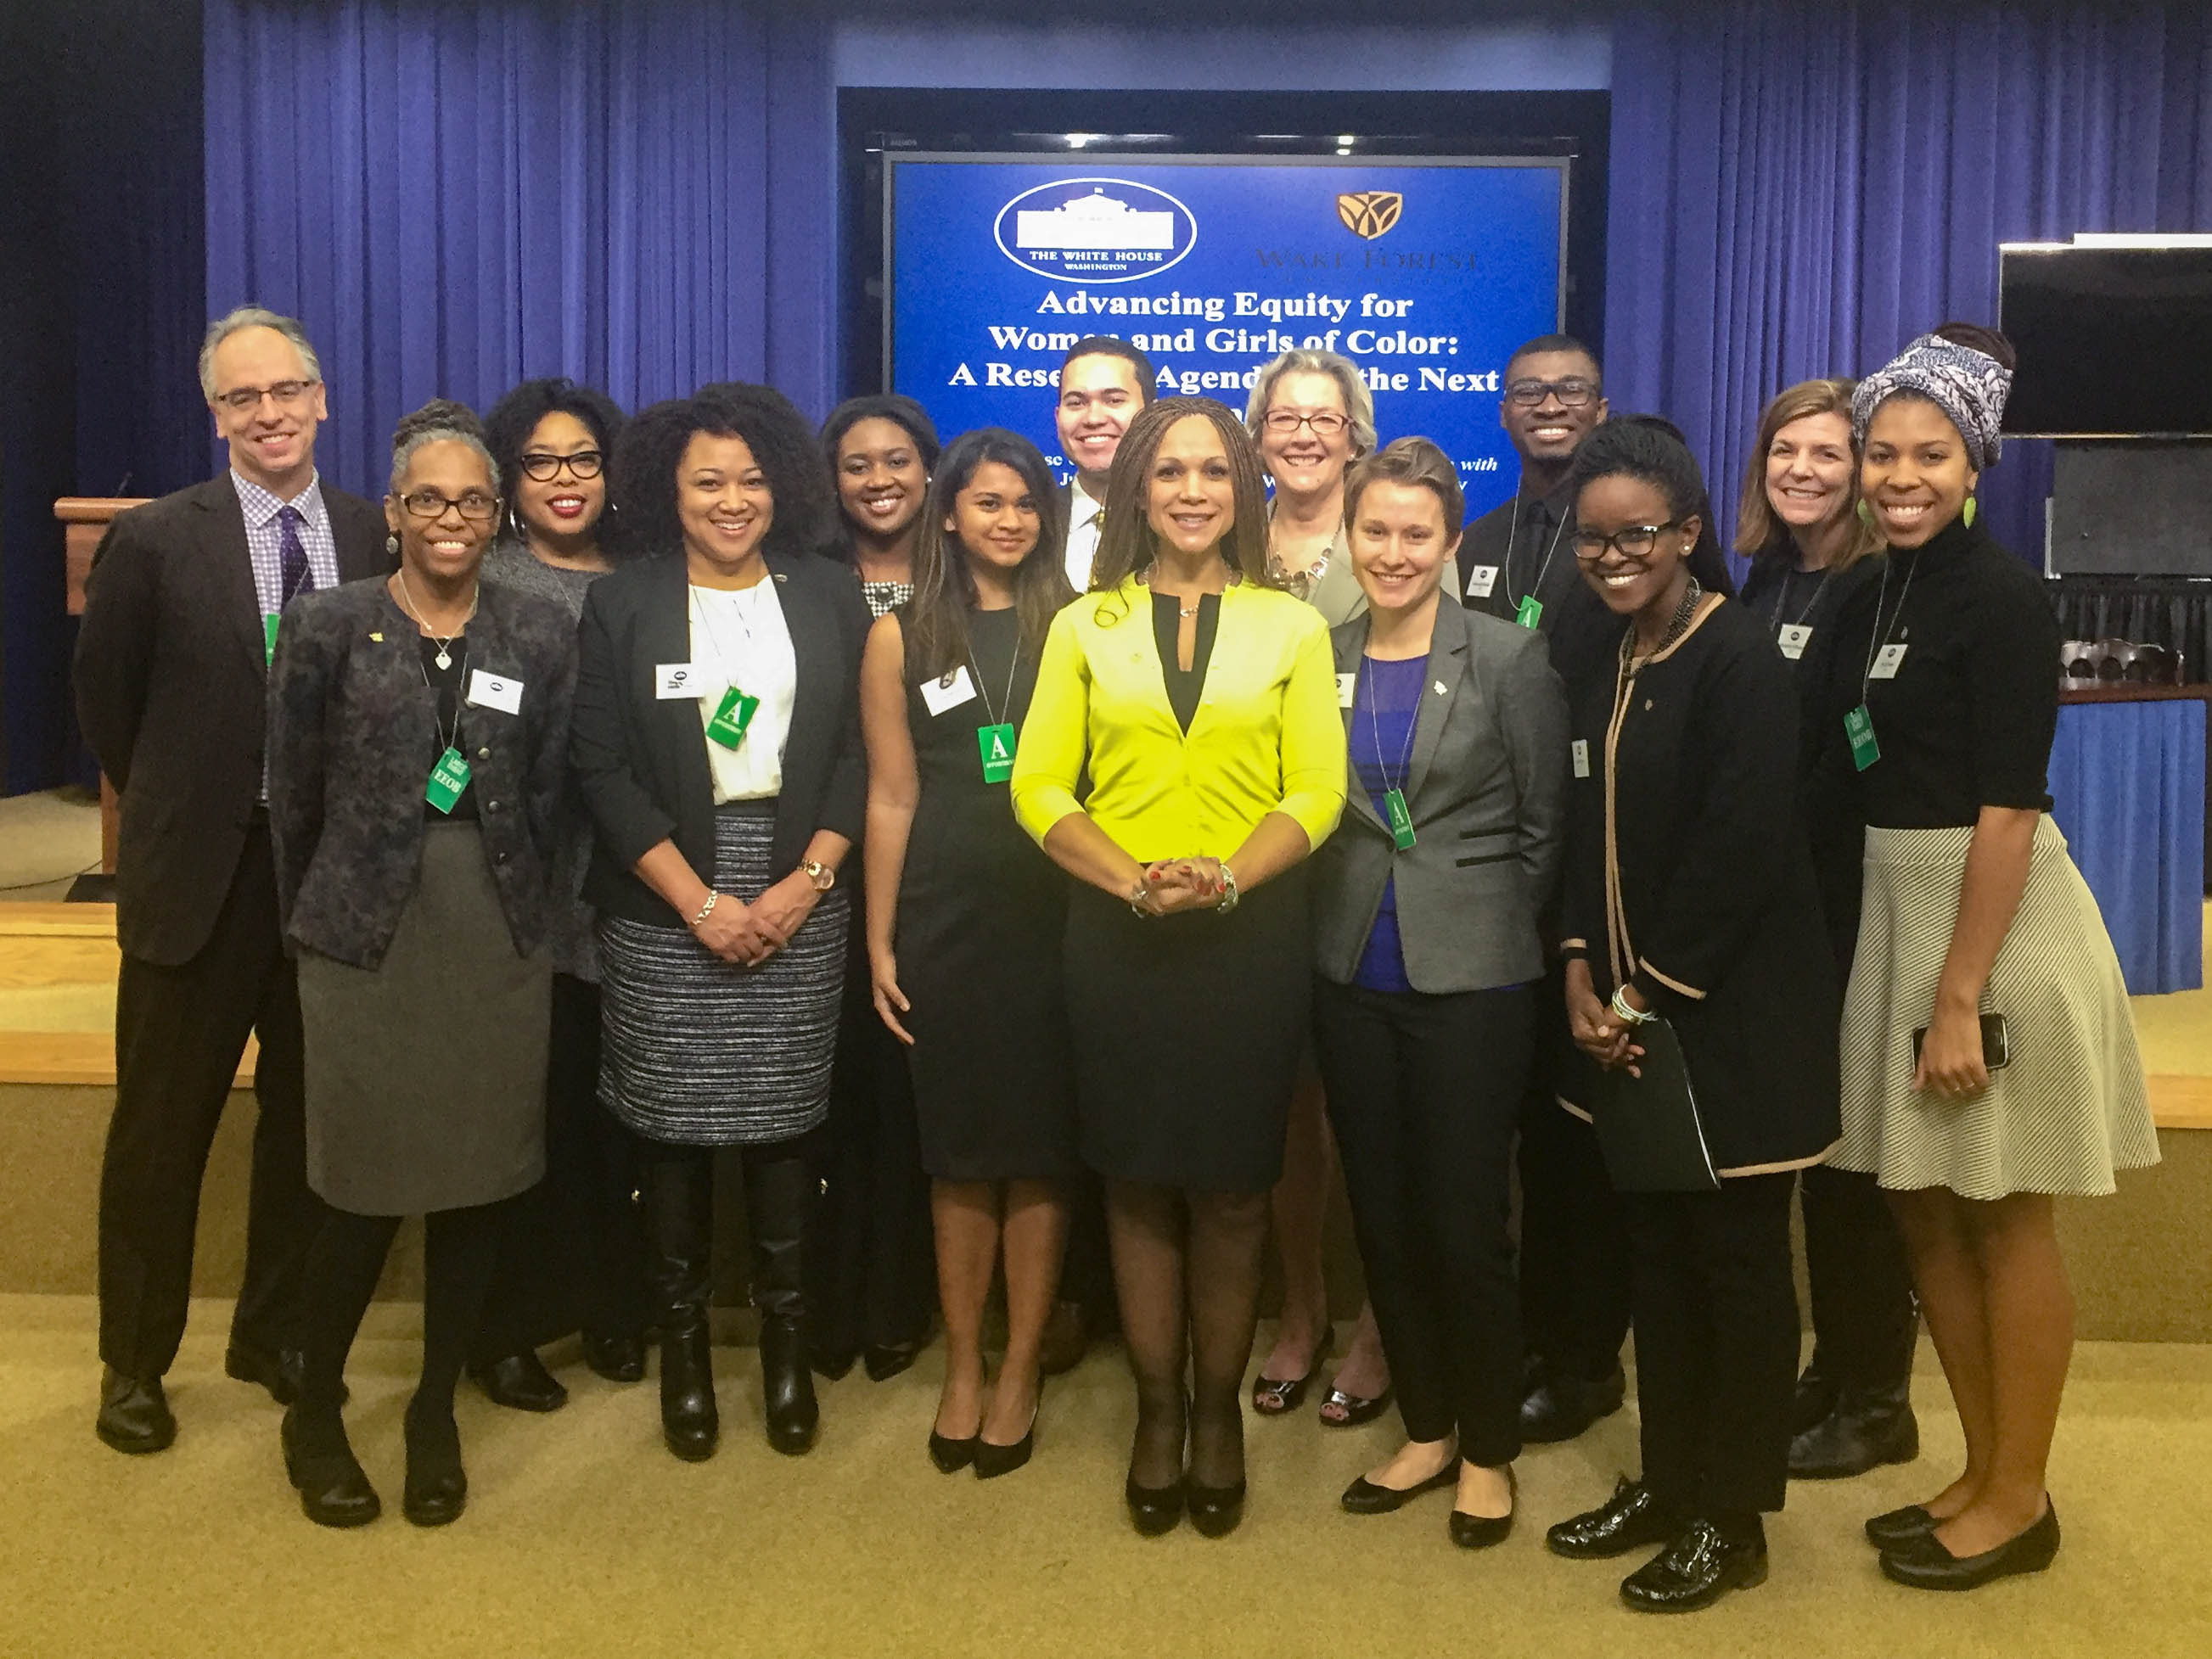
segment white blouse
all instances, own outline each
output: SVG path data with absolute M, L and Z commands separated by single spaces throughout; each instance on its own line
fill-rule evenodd
M 729 591 L 692 586 L 689 588 L 691 661 L 703 691 L 698 701 L 715 803 L 775 798 L 782 784 L 782 757 L 795 701 L 796 659 L 772 575 L 745 589 Z M 732 750 L 706 735 L 706 727 L 718 712 L 726 691 L 733 688 L 760 701 L 739 746 Z

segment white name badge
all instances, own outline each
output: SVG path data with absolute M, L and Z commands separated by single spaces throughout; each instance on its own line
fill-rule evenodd
M 1906 654 L 1907 646 L 1901 642 L 1884 646 L 1877 653 L 1869 676 L 1875 679 L 1890 679 L 1895 677 Z
M 1476 565 L 1471 567 L 1465 591 L 1466 598 L 1485 601 L 1492 595 L 1498 574 L 1498 567 L 1494 565 Z
M 518 679 L 499 678 L 479 669 L 471 671 L 465 700 L 468 703 L 518 715 L 524 684 Z
M 659 664 L 655 669 L 656 699 L 660 700 L 692 700 L 704 695 L 704 678 L 692 663 Z
M 1574 740 L 1571 745 L 1571 751 L 1573 775 L 1578 778 L 1588 778 L 1590 775 L 1589 749 L 1588 740 Z
M 1338 673 L 1336 677 L 1338 701 L 1340 708 L 1349 709 L 1353 707 L 1357 680 L 1357 672 Z
M 1813 629 L 1808 624 L 1784 624 L 1778 630 L 1778 644 L 1783 655 L 1792 660 L 1800 659 L 1813 635 Z
M 918 688 L 929 713 L 934 717 L 975 699 L 977 694 L 966 665 L 956 667 L 950 678 L 926 679 Z

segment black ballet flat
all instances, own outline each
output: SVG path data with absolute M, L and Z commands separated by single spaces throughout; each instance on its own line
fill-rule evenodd
M 1125 1480 L 1125 1499 L 1133 1523 L 1139 1533 L 1147 1536 L 1158 1536 L 1175 1528 L 1183 1515 L 1186 1501 L 1186 1483 L 1181 1479 L 1163 1488 L 1150 1488 L 1139 1486 L 1132 1476 Z
M 1261 1375 L 1255 1379 L 1251 1391 L 1251 1401 L 1254 1410 L 1262 1416 L 1282 1415 L 1295 1410 L 1300 1405 L 1333 1349 L 1333 1330 L 1325 1331 L 1313 1351 L 1308 1370 L 1297 1378 L 1279 1379 Z
M 1964 1558 L 1954 1556 L 1932 1531 L 1916 1540 L 1883 1553 L 1879 1561 L 1882 1571 L 1892 1581 L 1914 1589 L 1943 1591 L 1968 1591 L 2002 1577 L 2039 1572 L 2049 1567 L 2058 1551 L 2062 1539 L 2054 1505 L 2049 1505 L 2041 1518 L 2019 1534 L 1990 1550 Z
M 968 1467 L 976 1460 L 979 1434 L 957 1439 L 941 1435 L 933 1428 L 928 1437 L 928 1452 L 933 1463 L 940 1473 L 951 1475 Z
M 1185 1478 L 1185 1502 L 1193 1526 L 1204 1536 L 1218 1538 L 1234 1530 L 1241 1522 L 1247 1490 L 1247 1481 L 1241 1478 L 1231 1486 L 1217 1488 L 1204 1486 Z
M 1340 1496 L 1340 1505 L 1346 1512 L 1356 1515 L 1378 1515 L 1394 1512 L 1418 1496 L 1457 1485 L 1459 1459 L 1454 1458 L 1435 1475 L 1406 1488 L 1389 1488 L 1360 1477 L 1349 1485 Z
M 1449 1534 L 1455 1546 L 1469 1550 L 1492 1547 L 1504 1542 L 1511 1532 L 1517 1508 L 1517 1474 L 1508 1466 L 1510 1509 L 1503 1516 L 1481 1516 L 1454 1509 L 1449 1519 Z M 1457 1465 L 1456 1459 L 1452 1472 L 1456 1480 Z
M 1925 1507 L 1914 1504 L 1869 1518 L 1863 1528 L 1867 1540 L 1877 1548 L 1884 1551 L 1899 1549 L 1930 1534 L 1939 1522 Z

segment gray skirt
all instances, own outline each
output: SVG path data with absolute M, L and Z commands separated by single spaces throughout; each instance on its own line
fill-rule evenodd
M 605 916 L 599 928 L 602 1026 L 600 1099 L 625 1126 L 650 1140 L 683 1146 L 762 1145 L 789 1140 L 817 1127 L 826 1116 L 846 960 L 848 906 L 843 889 L 826 892 L 790 942 L 756 969 L 715 958 L 684 926 L 658 926 Z M 773 802 L 726 806 L 716 812 L 714 888 L 749 904 L 769 885 Z
M 408 1215 L 478 1206 L 516 1195 L 543 1178 L 551 966 L 547 948 L 519 957 L 473 822 L 427 824 L 418 884 L 380 967 L 368 970 L 303 951 L 297 969 L 305 1042 L 306 1166 L 310 1187 L 333 1206 L 361 1214 Z

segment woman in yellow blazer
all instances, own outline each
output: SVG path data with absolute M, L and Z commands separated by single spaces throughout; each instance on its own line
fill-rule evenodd
M 1139 1530 L 1164 1532 L 1188 1509 L 1200 1530 L 1216 1536 L 1237 1524 L 1245 1492 L 1240 1391 L 1253 1340 L 1271 1189 L 1280 1173 L 1286 1112 L 1307 1019 L 1311 944 L 1300 863 L 1334 828 L 1346 790 L 1346 753 L 1329 637 L 1319 614 L 1267 580 L 1265 501 L 1257 453 L 1237 416 L 1210 398 L 1169 398 L 1148 407 L 1127 428 L 1111 470 L 1091 591 L 1060 612 L 1049 632 L 1010 781 L 1016 816 L 1052 859 L 1077 878 L 1066 939 L 1066 984 L 1075 1045 L 1082 1155 L 1106 1182 L 1110 1238 L 1123 1329 L 1138 1387 L 1139 1414 L 1125 1495 Z

